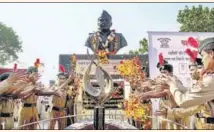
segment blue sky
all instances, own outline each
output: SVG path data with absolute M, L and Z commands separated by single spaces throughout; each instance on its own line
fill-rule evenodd
M 193 4 L 189 3 L 118 3 L 55 3 L 0 3 L 0 21 L 13 28 L 20 37 L 23 42 L 23 53 L 21 53 L 19 61 L 23 62 L 23 66 L 28 67 L 26 66 L 32 65 L 36 58 L 39 58 L 45 65 L 45 71 L 42 78 L 42 80 L 46 85 L 50 79 L 55 79 L 58 68 L 58 59 L 59 54 L 86 53 L 86 47 L 83 46 L 89 33 L 95 31 L 97 27 L 97 19 L 103 10 L 107 10 L 112 16 L 113 24 L 112 29 L 116 29 L 117 32 L 123 33 L 128 42 L 128 46 L 121 50 L 119 53 L 126 53 L 132 49 L 137 49 L 139 46 L 139 40 L 147 36 L 147 31 L 178 31 L 179 25 L 176 21 L 176 17 L 179 9 L 183 9 L 187 5 L 191 6 L 194 5 L 200 5 L 197 3 Z M 210 7 L 214 7 L 212 3 L 205 3 L 207 4 L 200 3 L 203 5 Z M 12 67 L 13 63 L 7 66 Z

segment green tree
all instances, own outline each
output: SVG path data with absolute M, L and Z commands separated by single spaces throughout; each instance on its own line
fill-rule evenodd
M 139 52 L 136 50 L 131 50 L 130 49 L 129 54 L 134 55 L 139 55 Z
M 180 31 L 183 32 L 214 32 L 214 8 L 203 7 L 202 5 L 197 6 L 199 7 L 192 6 L 191 8 L 187 6 L 185 6 L 185 8 L 181 10 L 179 10 L 177 17 L 177 22 L 181 25 L 180 27 Z
M 5 64 L 9 63 L 13 61 L 16 61 L 18 58 L 18 53 L 22 52 L 22 43 L 19 38 L 19 37 L 13 29 L 0 22 L 0 65 L 7 65 Z
M 138 50 L 140 54 L 143 54 L 148 52 L 148 42 L 146 38 L 144 38 L 141 40 L 140 40 L 139 44 L 140 42 L 140 46 L 139 50 Z
M 147 53 L 148 51 L 148 42 L 146 38 L 143 38 L 143 39 L 139 41 L 139 45 L 140 45 L 138 50 L 131 50 L 130 49 L 129 54 L 133 55 L 137 55 Z

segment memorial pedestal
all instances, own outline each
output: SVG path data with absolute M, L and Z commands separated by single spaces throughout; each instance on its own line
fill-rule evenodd
M 106 120 L 104 124 L 104 130 L 137 130 L 137 128 L 123 121 L 117 120 Z M 94 122 L 91 120 L 83 120 L 85 121 L 78 122 L 74 124 L 71 125 L 64 130 L 94 130 Z

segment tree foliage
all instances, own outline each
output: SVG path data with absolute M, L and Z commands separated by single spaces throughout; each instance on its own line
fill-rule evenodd
M 136 50 L 131 50 L 130 49 L 129 54 L 134 55 L 139 55 L 139 52 Z
M 143 38 L 143 39 L 139 41 L 139 44 L 140 46 L 138 50 L 131 50 L 130 49 L 129 54 L 134 55 L 138 55 L 143 54 L 148 52 L 148 42 L 146 38 Z
M 185 6 L 185 8 L 181 10 L 179 10 L 177 17 L 177 21 L 180 25 L 181 23 L 180 31 L 183 32 L 214 32 L 214 8 L 203 7 L 202 5 L 197 6 L 199 7 L 192 6 L 191 8 L 187 6 Z
M 10 27 L 8 27 L 4 24 L 0 22 L 0 65 L 4 65 L 13 61 L 14 61 L 18 59 L 18 53 L 22 52 L 22 43 L 19 38 L 19 37 L 14 30 Z

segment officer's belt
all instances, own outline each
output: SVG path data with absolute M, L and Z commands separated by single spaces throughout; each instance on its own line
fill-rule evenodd
M 50 102 L 48 101 L 41 101 L 42 104 L 48 104 Z
M 24 103 L 23 106 L 26 107 L 36 107 L 36 103 Z
M 69 100 L 73 99 L 73 97 L 71 96 L 67 96 L 68 101 Z
M 204 118 L 206 117 L 202 117 L 198 119 L 203 120 L 205 121 L 203 122 L 210 124 L 214 124 L 214 117 L 210 117 Z
M 5 113 L 1 112 L 0 115 L 0 117 L 13 117 L 13 112 L 11 113 Z
M 0 99 L 3 100 L 14 99 L 18 99 L 18 96 L 14 95 L 10 95 L 2 94 L 1 96 L 0 94 Z
M 168 101 L 166 100 L 170 100 L 166 97 L 162 97 L 161 100 Z
M 149 100 L 144 100 L 140 103 L 144 104 L 148 104 L 152 102 Z
M 63 107 L 61 108 L 54 106 L 53 105 L 52 110 L 59 111 L 64 111 L 66 109 Z

